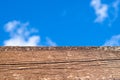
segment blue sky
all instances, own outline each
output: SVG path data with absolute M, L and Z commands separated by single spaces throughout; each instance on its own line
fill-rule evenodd
M 0 27 L 1 25 L 0 34 L 0 45 L 3 46 L 119 46 L 120 44 L 120 0 L 34 0 L 5 0 L 1 0 L 0 3 Z

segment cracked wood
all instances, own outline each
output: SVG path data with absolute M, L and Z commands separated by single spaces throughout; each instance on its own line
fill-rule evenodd
M 120 48 L 118 47 L 0 47 L 0 80 L 120 80 Z

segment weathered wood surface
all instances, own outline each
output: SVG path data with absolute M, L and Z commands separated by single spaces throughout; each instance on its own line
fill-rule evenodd
M 0 80 L 120 80 L 120 47 L 0 47 Z

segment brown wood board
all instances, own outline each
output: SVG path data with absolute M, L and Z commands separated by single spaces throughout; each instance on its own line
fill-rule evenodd
M 120 47 L 0 47 L 0 80 L 120 80 Z

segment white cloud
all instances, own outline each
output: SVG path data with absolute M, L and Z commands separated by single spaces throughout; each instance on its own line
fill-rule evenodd
M 115 0 L 112 2 L 110 3 L 112 4 L 108 4 L 102 3 L 102 0 L 91 0 L 91 6 L 94 8 L 95 12 L 95 13 L 97 17 L 95 20 L 95 22 L 101 23 L 102 22 L 106 20 L 107 19 L 111 22 L 108 24 L 111 24 L 116 20 L 118 16 L 119 6 L 120 4 L 120 0 Z M 113 15 L 113 19 L 112 17 Z M 112 14 L 111 15 L 111 13 L 112 13 Z
M 4 41 L 4 45 L 7 46 L 37 46 L 40 41 L 40 36 L 36 35 L 32 35 L 32 36 L 29 35 L 33 33 L 32 29 L 28 30 L 30 29 L 28 29 L 29 23 L 22 23 L 18 21 L 11 21 L 9 22 L 5 25 L 5 30 L 10 33 L 10 39 Z
M 103 22 L 108 16 L 108 12 L 107 14 L 108 9 L 108 5 L 104 4 L 101 3 L 101 0 L 92 0 L 91 3 L 91 5 L 94 9 L 97 16 L 97 19 L 96 17 L 95 22 Z
M 112 19 L 111 16 L 109 16 L 110 20 L 110 24 L 108 25 L 111 25 L 118 17 L 119 10 L 120 0 L 116 0 L 112 3 L 111 8 L 113 8 L 113 11 L 111 13 L 113 14 L 110 14 L 114 17 Z
M 111 39 L 106 41 L 103 46 L 120 46 L 120 34 L 118 35 L 112 36 L 112 38 Z
M 9 39 L 4 41 L 4 46 L 40 46 L 38 45 L 43 46 L 47 46 L 45 45 L 52 46 L 57 46 L 57 44 L 51 40 L 51 39 L 47 37 L 46 39 L 46 43 L 45 41 L 46 44 L 41 44 L 43 43 L 39 40 L 41 40 L 39 35 L 32 35 L 37 32 L 39 32 L 35 29 L 31 28 L 29 30 L 28 26 L 29 28 L 29 23 L 28 22 L 24 23 L 22 23 L 19 21 L 13 20 L 15 21 L 11 21 L 4 25 L 6 26 L 4 26 L 6 33 L 7 31 L 10 35 L 9 34 L 10 38 Z
M 112 6 L 114 7 L 115 11 L 119 12 L 118 11 L 118 8 L 120 4 L 120 0 L 115 0 L 117 1 L 113 2 Z
M 8 22 L 5 26 L 6 31 L 10 32 L 14 30 L 16 27 L 17 26 L 21 23 L 17 21 L 11 21 L 13 22 Z
M 51 39 L 47 37 L 46 40 L 46 42 L 48 46 L 57 46 L 57 44 L 51 40 Z

